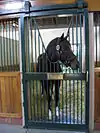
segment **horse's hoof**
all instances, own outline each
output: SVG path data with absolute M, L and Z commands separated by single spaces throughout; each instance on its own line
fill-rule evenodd
M 54 100 L 55 99 L 53 94 L 52 96 L 52 100 Z
M 52 118 L 52 114 L 50 109 L 49 111 L 49 120 L 53 119 Z
M 56 117 L 59 117 L 59 109 L 60 108 L 56 107 Z
M 44 96 L 42 93 L 41 97 L 43 98 Z

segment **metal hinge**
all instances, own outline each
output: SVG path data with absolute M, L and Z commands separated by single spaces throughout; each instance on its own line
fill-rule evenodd
M 88 70 L 86 73 L 86 82 L 88 82 Z
M 87 8 L 88 6 L 87 2 L 86 2 L 83 0 L 78 0 L 76 1 L 78 9 Z

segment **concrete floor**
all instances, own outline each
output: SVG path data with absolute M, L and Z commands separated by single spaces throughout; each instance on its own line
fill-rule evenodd
M 38 129 L 28 130 L 28 131 L 24 129 L 22 128 L 24 127 L 11 125 L 4 124 L 0 124 L 0 133 L 53 133 L 51 132 L 56 133 L 79 133 L 81 132 L 79 132 L 65 131 L 60 131 L 52 130 L 54 131 L 50 130 L 42 130 Z M 95 131 L 97 132 L 92 132 L 95 133 L 100 133 L 100 131 Z M 81 133 L 84 133 L 82 131 Z

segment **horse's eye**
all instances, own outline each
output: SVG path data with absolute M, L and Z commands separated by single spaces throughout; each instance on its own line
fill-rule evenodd
M 70 57 L 71 56 L 67 56 L 68 60 Z
M 59 52 L 62 54 L 62 51 Z

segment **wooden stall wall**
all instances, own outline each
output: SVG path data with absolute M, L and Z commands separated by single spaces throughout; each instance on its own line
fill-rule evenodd
M 21 124 L 22 115 L 21 104 L 21 91 L 20 76 L 20 72 L 1 72 L 0 75 L 0 122 L 3 121 L 5 121 L 2 123 L 6 123 L 4 122 L 10 123 Z
M 94 117 L 95 123 L 95 129 L 100 129 L 100 67 L 96 67 L 98 68 L 95 68 L 95 76 L 94 74 L 95 78 L 95 91 L 94 89 L 95 93 L 94 91 L 95 97 L 95 102 L 94 100 L 95 104 L 95 108 L 94 112 L 95 116 L 94 115 L 95 119 Z

